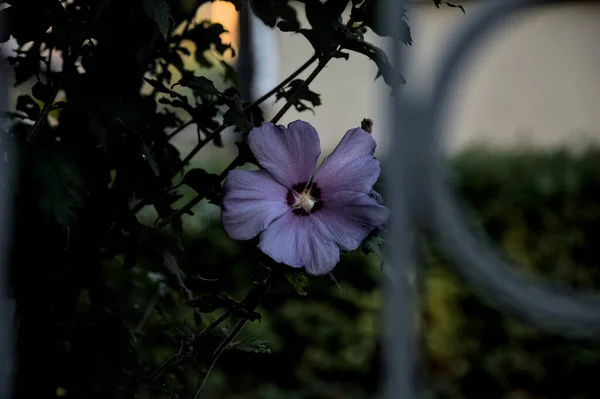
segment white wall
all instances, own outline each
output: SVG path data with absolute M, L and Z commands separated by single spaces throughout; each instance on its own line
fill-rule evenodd
M 546 8 L 514 20 L 488 42 L 464 68 L 464 75 L 456 84 L 454 99 L 448 110 L 452 116 L 448 121 L 447 137 L 453 150 L 482 139 L 495 145 L 512 145 L 527 140 L 536 145 L 553 145 L 566 141 L 582 143 L 581 136 L 597 139 L 600 134 L 600 3 L 586 2 Z M 375 135 L 384 151 L 390 130 L 385 127 L 382 110 L 388 91 L 381 78 L 373 84 L 376 68 L 372 62 L 359 54 L 352 54 L 350 61 L 334 60 L 315 81 L 313 89 L 322 94 L 323 106 L 316 108 L 316 115 L 290 111 L 281 122 L 302 118 L 314 124 L 321 134 L 324 147 L 333 147 L 347 129 L 357 125 L 364 116 L 375 119 Z M 436 7 L 427 2 L 412 7 L 409 14 L 414 44 L 408 51 L 410 62 L 404 74 L 408 82 L 405 89 L 427 93 L 439 66 L 439 59 L 458 30 L 486 4 L 466 2 L 466 16 L 456 8 Z M 281 79 L 311 56 L 311 48 L 302 36 L 278 32 Z M 376 44 L 383 45 L 389 42 L 373 35 L 366 36 Z

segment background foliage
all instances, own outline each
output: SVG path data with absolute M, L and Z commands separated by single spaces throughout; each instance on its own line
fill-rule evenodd
M 256 251 L 255 242 L 233 242 L 226 237 L 219 224 L 220 183 L 230 169 L 254 163 L 245 143 L 246 132 L 263 121 L 259 106 L 239 96 L 237 72 L 225 59 L 236 50 L 222 41 L 223 25 L 193 20 L 196 8 L 208 1 L 6 0 L 1 13 L 10 26 L 0 41 L 16 40 L 17 51 L 5 59 L 12 66 L 16 88 L 31 87 L 30 93 L 20 94 L 10 115 L 14 127 L 2 137 L 2 145 L 11 145 L 18 174 L 10 184 L 16 200 L 11 276 L 19 341 L 15 397 L 122 398 L 192 397 L 204 381 L 203 397 L 312 398 L 366 398 L 375 395 L 380 367 L 379 308 L 380 261 L 373 254 L 347 253 L 334 273 L 340 287 L 328 276 L 308 279 L 301 273 L 281 275 L 281 269 Z M 456 160 L 457 181 L 489 234 L 529 269 L 576 286 L 595 286 L 599 280 L 592 256 L 596 237 L 598 168 L 597 150 L 576 158 L 566 153 L 495 154 L 475 149 Z M 431 386 L 442 398 L 499 398 L 516 388 L 557 399 L 576 393 L 589 397 L 599 397 L 591 376 L 598 372 L 599 348 L 588 343 L 567 342 L 506 319 L 477 300 L 449 272 L 432 242 L 422 250 L 429 269 L 426 316 Z M 374 22 L 376 1 L 304 0 L 309 26 L 300 26 L 288 1 L 250 0 L 253 12 L 270 27 L 303 35 L 315 48 L 315 56 L 271 92 L 283 104 L 275 122 L 291 107 L 304 111 L 321 105 L 320 97 L 307 87 L 331 58 L 346 58 L 358 52 L 375 62 L 383 79 L 390 85 L 397 83 L 386 54 L 363 39 L 368 28 L 384 36 L 390 34 Z M 239 155 L 217 175 L 188 165 L 209 141 L 223 147 L 221 135 L 226 127 L 240 132 Z M 190 124 L 198 128 L 198 145 L 184 158 L 168 140 Z M 397 40 L 412 45 L 409 26 L 402 20 Z M 316 67 L 306 79 L 297 76 L 315 62 Z M 353 6 L 350 21 L 341 20 L 341 12 Z M 558 387 L 567 377 L 575 382 Z M 238 8 L 247 2 L 230 0 Z

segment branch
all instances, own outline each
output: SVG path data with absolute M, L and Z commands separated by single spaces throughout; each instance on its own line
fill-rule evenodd
M 268 92 L 242 109 L 246 111 L 259 105 L 271 96 L 283 88 L 305 70 L 318 59 L 316 53 L 283 81 Z M 225 130 L 227 126 L 222 126 L 209 134 L 194 147 L 186 156 L 182 161 L 181 164 L 174 173 L 174 177 L 184 168 L 199 151 L 219 134 Z M 174 214 L 159 222 L 155 227 L 159 229 L 167 225 L 175 218 L 187 212 L 194 206 L 201 201 L 203 197 L 195 198 Z M 181 125 L 168 135 L 168 140 L 180 132 L 193 123 L 193 120 L 189 120 Z M 147 200 L 142 200 L 132 210 L 135 214 L 150 202 Z M 233 163 L 225 170 L 227 172 L 235 167 Z
M 332 57 L 330 56 L 320 61 L 317 67 L 297 89 L 279 111 L 271 120 L 272 123 L 277 123 L 283 116 L 291 107 L 302 92 L 318 75 L 321 72 Z
M 176 52 L 178 47 L 179 47 L 184 39 L 185 32 L 187 32 L 193 21 L 194 16 L 197 10 L 196 10 L 192 16 L 186 19 L 186 22 L 182 32 L 178 39 L 175 43 L 174 50 Z M 162 83 L 166 75 L 168 68 L 169 64 L 170 63 L 166 62 L 160 66 L 162 66 L 162 70 L 160 75 L 157 80 Z M 157 89 L 154 87 L 150 95 L 153 98 L 157 93 Z M 169 44 L 167 40 L 167 47 Z M 192 121 L 187 124 L 189 125 Z
M 60 86 L 56 84 L 44 105 L 44 106 L 27 137 L 27 142 L 34 142 L 40 130 L 47 121 L 47 117 L 60 90 Z M 108 7 L 110 0 L 103 0 L 99 6 L 91 23 L 89 31 L 92 31 L 97 22 L 104 13 Z M 63 65 L 71 65 L 76 62 L 82 47 L 88 39 L 86 37 L 80 45 L 72 51 L 67 60 Z
M 243 317 L 236 325 L 232 331 L 219 345 L 213 354 L 211 363 L 204 377 L 193 394 L 192 399 L 198 399 L 201 391 L 216 363 L 222 354 L 229 346 L 247 324 L 249 320 L 247 317 Z M 249 299 L 253 299 L 249 307 L 245 308 L 247 313 L 252 313 L 259 304 L 270 287 L 279 276 L 278 271 L 272 271 L 269 276 L 263 284 L 259 285 L 252 291 L 248 294 L 244 300 Z
M 209 332 L 215 328 L 228 318 L 232 312 L 227 311 L 206 328 L 199 333 L 195 335 L 182 344 L 179 351 L 170 356 L 166 361 L 159 366 L 152 372 L 138 382 L 134 388 L 129 393 L 126 397 L 133 398 L 135 393 L 143 383 L 150 384 L 154 383 L 164 374 L 167 369 L 178 361 L 184 352 L 188 352 L 196 343 L 199 340 L 205 336 Z
M 245 111 L 251 109 L 259 105 L 263 102 L 286 86 L 290 82 L 294 79 L 305 70 L 313 63 L 318 59 L 317 55 L 315 54 L 296 70 L 280 83 L 268 92 L 247 106 L 242 109 Z M 168 139 L 170 139 L 187 127 L 193 123 L 193 120 L 189 120 L 178 127 L 172 132 L 168 135 Z M 192 150 L 195 154 L 200 150 L 195 151 L 197 147 Z M 224 130 L 224 126 L 219 132 Z

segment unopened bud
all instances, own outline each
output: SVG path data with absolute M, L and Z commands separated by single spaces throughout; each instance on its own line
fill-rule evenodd
M 370 119 L 366 118 L 362 120 L 361 125 L 361 129 L 362 129 L 371 134 L 372 133 L 373 125 L 373 121 Z

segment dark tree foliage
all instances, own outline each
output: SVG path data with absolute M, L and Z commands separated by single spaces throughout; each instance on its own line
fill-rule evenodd
M 17 353 L 15 395 L 20 398 L 192 397 L 196 395 L 222 353 L 231 348 L 254 355 L 270 351 L 265 340 L 236 340 L 245 324 L 262 318 L 256 309 L 268 288 L 291 295 L 305 295 L 306 275 L 286 271 L 257 252 L 254 241 L 233 245 L 227 238 L 211 239 L 185 230 L 183 221 L 200 203 L 218 210 L 222 195 L 221 183 L 231 169 L 255 162 L 247 147 L 246 134 L 264 121 L 258 104 L 272 94 L 286 102 L 272 122 L 276 122 L 291 106 L 302 112 L 322 104 L 319 95 L 307 87 L 332 58 L 348 59 L 353 52 L 369 57 L 377 66 L 385 82 L 393 86 L 396 76 L 385 52 L 364 40 L 366 29 L 388 36 L 375 22 L 377 0 L 304 0 L 309 27 L 299 25 L 296 12 L 287 0 L 228 0 L 238 9 L 248 6 L 267 26 L 304 35 L 314 48 L 316 54 L 294 74 L 253 104 L 240 97 L 236 70 L 224 60 L 226 55 L 235 55 L 235 49 L 222 41 L 223 25 L 193 19 L 198 7 L 210 0 L 4 0 L 0 14 L 9 25 L 0 42 L 17 41 L 15 54 L 4 58 L 14 69 L 14 86 L 22 92 L 9 116 L 13 122 L 9 137 L 15 155 L 9 161 L 16 166 L 14 234 L 11 268 L 12 293 L 16 303 Z M 242 133 L 237 157 L 219 175 L 186 166 L 208 142 L 222 147 L 221 134 L 228 127 Z M 198 144 L 184 158 L 169 140 L 190 124 L 197 128 Z M 196 74 L 199 70 L 221 70 L 220 83 Z M 145 223 L 139 217 L 141 209 L 150 209 L 158 215 L 155 223 Z M 400 20 L 401 42 L 412 44 L 406 20 Z M 316 61 L 316 70 L 304 80 L 296 77 Z M 352 6 L 351 19 L 342 21 L 342 12 Z M 379 252 L 378 245 L 371 243 L 364 252 Z M 184 62 L 187 56 L 196 61 L 193 67 Z M 30 93 L 23 92 L 23 84 L 32 84 Z M 238 323 L 225 328 L 230 319 Z

